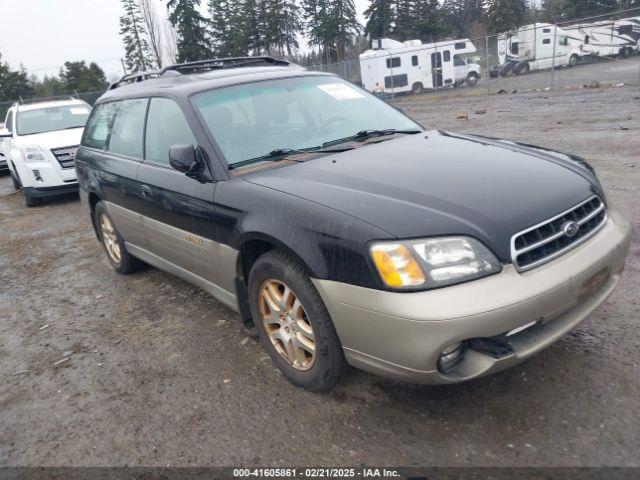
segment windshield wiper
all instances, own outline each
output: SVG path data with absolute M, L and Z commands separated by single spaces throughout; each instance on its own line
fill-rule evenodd
M 262 161 L 274 161 L 272 162 L 280 161 L 293 154 L 306 153 L 313 152 L 321 150 L 322 147 L 312 147 L 303 149 L 289 148 L 277 148 L 264 155 L 249 159 L 234 163 L 229 165 L 228 169 L 237 169 L 237 168 Z
M 352 141 L 359 141 L 366 140 L 371 138 L 387 136 L 398 134 L 417 134 L 421 132 L 421 130 L 413 129 L 383 129 L 381 130 L 375 129 L 369 130 L 362 130 L 351 136 L 331 141 L 326 142 L 323 144 L 323 148 Z

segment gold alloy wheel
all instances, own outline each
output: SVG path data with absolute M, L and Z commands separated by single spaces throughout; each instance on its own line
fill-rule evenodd
M 117 239 L 116 233 L 110 220 L 106 214 L 100 214 L 100 225 L 103 242 L 110 257 L 115 263 L 120 263 L 121 259 L 121 253 L 120 246 Z
M 261 284 L 259 295 L 259 308 L 265 330 L 276 351 L 296 370 L 305 371 L 310 369 L 314 364 L 316 348 L 313 330 L 301 301 L 291 289 L 281 281 L 273 279 L 268 279 Z

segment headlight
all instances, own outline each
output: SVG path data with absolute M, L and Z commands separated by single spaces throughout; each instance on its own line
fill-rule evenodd
M 387 286 L 398 289 L 427 289 L 441 287 L 480 278 L 499 272 L 502 267 L 497 258 L 480 242 L 470 237 L 453 236 L 409 241 L 376 243 L 371 246 L 371 255 L 381 277 Z
M 28 146 L 22 148 L 23 155 L 26 162 L 41 162 L 47 160 L 45 152 L 40 148 L 36 146 Z

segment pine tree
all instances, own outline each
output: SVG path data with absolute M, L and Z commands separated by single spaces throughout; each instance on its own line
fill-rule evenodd
M 207 35 L 207 21 L 199 12 L 200 0 L 169 0 L 167 4 L 169 11 L 169 21 L 176 28 L 178 36 L 177 47 L 177 62 L 183 62 L 192 61 L 205 59 L 214 56 Z
M 34 91 L 32 82 L 28 79 L 28 75 L 25 68 L 21 65 L 19 70 L 15 71 L 11 70 L 8 64 L 1 62 L 1 54 L 0 56 L 0 101 L 9 101 L 18 100 L 20 97 L 25 98 L 30 98 L 33 94 Z
M 244 6 L 241 2 L 230 0 L 209 0 L 208 6 L 211 17 L 212 37 L 214 48 L 218 57 L 222 57 L 241 56 L 246 54 L 246 42 L 243 21 Z
M 488 0 L 488 5 L 486 15 L 487 27 L 490 32 L 495 33 L 500 33 L 505 32 L 522 25 L 525 20 L 527 12 L 527 0 Z
M 449 32 L 451 36 L 458 37 L 468 36 L 473 33 L 477 33 L 478 26 L 484 24 L 484 8 L 485 0 L 444 0 L 442 7 L 442 13 L 444 29 Z
M 414 14 L 415 4 L 422 0 L 396 0 L 395 5 L 395 23 L 394 36 L 398 41 L 403 41 L 417 38 L 417 20 Z
M 337 61 L 342 61 L 345 57 L 345 52 L 348 46 L 350 46 L 361 30 L 361 26 L 357 19 L 357 15 L 354 2 L 353 0 L 331 0 L 329 3 L 328 17 L 329 21 L 329 31 L 332 38 L 337 57 Z
M 241 29 L 243 33 L 243 51 L 256 55 L 261 53 L 264 47 L 264 41 L 261 29 L 261 19 L 260 15 L 262 0 L 245 0 L 241 7 Z
M 287 55 L 291 56 L 294 49 L 299 48 L 297 37 L 302 30 L 302 24 L 299 9 L 295 0 L 262 0 L 263 4 L 261 10 L 263 15 L 261 23 L 264 42 L 267 52 L 271 54 L 273 48 L 281 56 Z
M 329 0 L 303 0 L 302 7 L 304 21 L 303 26 L 307 39 L 309 45 L 313 47 L 317 47 L 326 54 L 330 53 L 331 38 L 327 31 L 326 26 L 329 20 Z
M 122 36 L 125 52 L 125 65 L 130 72 L 137 72 L 149 70 L 153 67 L 152 55 L 147 38 L 147 33 L 144 28 L 144 21 L 142 17 L 140 8 L 136 0 L 121 0 L 124 9 L 124 13 L 120 18 L 120 35 Z
M 413 10 L 413 15 L 415 19 L 415 29 L 416 37 L 425 42 L 434 42 L 444 31 L 442 23 L 442 17 L 438 0 L 423 0 L 415 3 Z
M 372 0 L 364 15 L 367 20 L 364 32 L 370 39 L 388 37 L 393 31 L 393 23 L 394 17 L 393 0 Z

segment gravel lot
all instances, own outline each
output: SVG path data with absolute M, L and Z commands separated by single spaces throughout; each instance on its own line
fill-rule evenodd
M 497 466 L 550 465 L 561 466 L 640 465 L 640 351 L 639 318 L 640 238 L 636 232 L 627 271 L 614 295 L 572 334 L 523 365 L 488 378 L 461 385 L 432 387 L 399 384 L 355 371 L 330 395 L 317 395 L 293 388 L 275 369 L 255 338 L 243 331 L 232 312 L 201 291 L 172 276 L 150 268 L 125 278 L 112 272 L 77 199 L 72 197 L 27 210 L 20 194 L 14 194 L 9 177 L 1 177 L 0 188 L 0 465 L 172 465 L 384 465 Z M 429 127 L 507 137 L 573 151 L 586 157 L 596 168 L 613 201 L 629 211 L 636 227 L 640 222 L 640 88 L 633 86 L 618 88 L 569 90 L 489 96 L 425 95 L 399 98 L 396 103 Z M 58 367 L 51 366 L 70 350 L 70 360 Z M 469 120 L 457 120 L 457 113 L 469 113 Z

